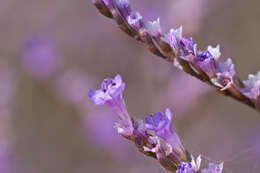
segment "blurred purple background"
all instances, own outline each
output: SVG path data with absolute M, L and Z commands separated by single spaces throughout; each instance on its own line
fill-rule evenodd
M 174 111 L 174 126 L 188 149 L 196 154 L 201 153 L 206 162 L 211 160 L 218 161 L 225 161 L 224 172 L 249 173 L 259 172 L 260 152 L 260 117 L 259 113 L 236 101 L 217 94 L 212 88 L 174 68 L 172 65 L 153 55 L 142 45 L 121 32 L 112 21 L 100 15 L 89 0 L 47 0 L 43 1 L 23 0 L 1 0 L 0 5 L 0 30 L 1 34 L 0 65 L 0 173 L 99 173 L 103 172 L 110 173 L 161 173 L 166 172 L 155 161 L 138 153 L 134 145 L 119 136 L 113 128 L 115 117 L 108 107 L 95 107 L 87 97 L 89 89 L 96 88 L 105 77 L 112 77 L 117 73 L 121 74 L 127 86 L 124 94 L 129 112 L 142 120 L 146 114 L 163 111 L 168 106 Z M 213 1 L 201 0 L 131 0 L 133 8 L 141 12 L 146 20 L 153 20 L 160 17 L 164 31 L 183 25 L 184 35 L 193 37 L 200 44 L 200 49 L 204 49 L 210 44 L 215 45 L 220 44 L 223 57 L 232 57 L 236 65 L 236 70 L 243 79 L 247 79 L 247 74 L 257 72 L 260 68 L 260 63 L 258 43 L 260 23 L 259 1 L 227 0 L 217 0 Z

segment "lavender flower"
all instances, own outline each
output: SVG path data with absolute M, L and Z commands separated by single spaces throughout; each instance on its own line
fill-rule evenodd
M 199 171 L 201 163 L 201 156 L 198 156 L 195 162 L 194 158 L 193 157 L 191 162 L 182 162 L 180 166 L 179 170 L 176 171 L 176 173 L 197 173 Z
M 160 19 L 158 17 L 157 20 L 156 20 L 152 22 L 151 21 L 147 22 L 146 26 L 149 34 L 150 34 L 155 37 L 160 37 L 160 36 L 162 32 L 162 31 L 160 23 Z
M 223 162 L 219 164 L 210 163 L 208 168 L 202 170 L 201 173 L 222 173 L 224 163 Z
M 215 61 L 211 53 L 209 53 L 211 52 L 207 50 L 205 51 L 200 54 L 199 54 L 197 63 L 200 68 L 211 78 L 215 77 L 216 69 Z
M 248 77 L 248 80 L 244 81 L 243 82 L 245 86 L 246 87 L 241 89 L 241 90 L 243 94 L 251 99 L 255 102 L 255 104 L 259 106 L 260 104 L 260 71 L 255 75 L 250 74 Z
M 179 137 L 175 131 L 173 129 L 171 125 L 172 118 L 172 114 L 169 108 L 167 108 L 164 115 L 162 112 L 158 112 L 153 115 L 148 115 L 145 120 L 146 120 L 146 128 L 152 130 L 156 133 L 156 135 L 162 138 L 163 139 L 173 147 L 173 149 L 180 153 L 185 155 L 185 152 L 184 147 L 183 147 Z
M 221 54 L 220 50 L 220 46 L 218 44 L 215 48 L 210 45 L 211 46 L 208 46 L 207 50 L 208 50 L 216 61 L 220 58 Z
M 89 96 L 92 101 L 97 105 L 101 105 L 105 104 L 109 105 L 112 110 L 119 116 L 120 121 L 116 125 L 116 127 L 119 133 L 124 135 L 127 136 L 131 135 L 133 132 L 133 128 L 131 120 L 131 118 L 128 113 L 126 107 L 125 102 L 122 95 L 125 88 L 125 84 L 122 80 L 121 76 L 119 75 L 120 74 L 116 75 L 114 79 L 110 78 L 105 78 L 101 85 L 101 89 L 96 90 L 92 90 L 89 92 Z
M 132 27 L 137 31 L 144 26 L 143 19 L 143 18 L 139 12 L 132 12 L 131 15 L 130 14 L 127 18 L 127 20 L 131 27 Z
M 197 49 L 196 43 L 195 43 L 191 37 L 190 38 L 186 37 L 183 37 L 180 42 L 182 50 L 182 56 L 184 57 L 190 54 L 195 55 L 196 55 Z
M 229 57 L 225 62 L 221 62 L 217 63 L 216 68 L 216 73 L 218 80 L 217 85 L 221 86 L 223 91 L 231 87 L 232 84 L 234 84 L 234 82 L 233 80 L 235 76 L 235 71 L 234 64 L 233 64 L 231 59 Z
M 123 16 L 125 18 L 131 14 L 131 8 L 128 0 L 117 0 L 116 4 L 118 9 Z
M 171 29 L 169 33 L 167 34 L 167 38 L 169 43 L 173 50 L 174 50 L 175 54 L 177 54 L 177 52 L 180 47 L 180 41 L 182 38 L 182 26 L 180 27 L 179 28 L 175 30 L 176 29 Z

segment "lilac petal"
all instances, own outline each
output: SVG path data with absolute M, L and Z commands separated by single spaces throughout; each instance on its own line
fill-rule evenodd
M 186 37 L 183 37 L 180 42 L 180 43 L 182 50 L 182 56 L 186 56 L 190 54 L 195 55 L 197 54 L 197 46 L 195 42 L 193 41 L 191 37 L 190 38 Z
M 150 21 L 147 22 L 146 26 L 149 34 L 150 34 L 155 37 L 159 37 L 161 35 L 162 31 L 160 23 L 160 19 L 158 18 L 157 20 L 152 22 Z
M 90 90 L 89 95 L 88 95 L 91 100 L 97 105 L 101 105 L 106 104 L 104 103 L 108 100 L 111 100 L 112 98 L 108 95 L 103 92 L 104 91 L 98 90 Z
M 127 17 L 127 20 L 131 27 L 132 26 L 135 30 L 139 31 L 138 30 L 144 26 L 144 23 L 143 18 L 139 12 L 132 12 L 130 16 Z
M 182 38 L 182 26 L 177 29 L 176 30 L 172 29 L 170 31 L 167 35 L 167 38 L 170 45 L 176 52 L 177 48 L 178 50 L 180 45 L 180 41 Z
M 129 16 L 131 13 L 131 8 L 130 4 L 128 0 L 117 0 L 116 4 L 118 9 L 119 9 L 120 13 L 122 14 L 124 18 L 128 18 L 126 17 Z
M 216 68 L 215 61 L 211 53 L 207 50 L 203 52 L 198 56 L 198 58 L 197 65 L 211 78 L 215 76 L 216 74 Z
M 220 45 L 217 45 L 215 48 L 211 46 L 208 46 L 207 50 L 211 53 L 215 60 L 218 60 L 220 58 L 221 54 L 220 49 Z
M 208 168 L 202 170 L 201 173 L 222 173 L 223 167 L 224 162 L 223 164 L 223 162 L 219 164 L 210 163 Z

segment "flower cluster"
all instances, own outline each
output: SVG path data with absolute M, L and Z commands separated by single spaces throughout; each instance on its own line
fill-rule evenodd
M 246 86 L 245 88 L 241 89 L 242 93 L 246 96 L 255 101 L 253 102 L 255 103 L 257 108 L 259 109 L 260 107 L 260 71 L 255 75 L 250 74 L 248 77 L 248 80 L 244 81 L 243 81 L 245 86 Z
M 118 133 L 124 137 L 134 142 L 138 148 L 140 152 L 146 155 L 153 157 L 166 169 L 173 172 L 180 173 L 196 173 L 200 171 L 203 173 L 221 173 L 223 168 L 223 164 L 219 165 L 213 164 L 215 163 L 210 163 L 209 167 L 204 169 L 200 168 L 201 159 L 200 155 L 195 161 L 192 155 L 184 148 L 178 135 L 175 131 L 172 126 L 172 112 L 168 107 L 165 111 L 165 113 L 159 112 L 152 114 L 146 116 L 145 121 L 135 120 L 127 111 L 125 102 L 123 98 L 123 92 L 125 88 L 125 84 L 122 80 L 121 75 L 117 75 L 113 78 L 106 78 L 102 83 L 100 89 L 90 91 L 89 94 L 90 99 L 97 105 L 101 105 L 106 104 L 118 115 L 118 121 L 115 123 L 115 127 Z
M 259 107 L 260 98 L 258 92 L 260 88 L 258 82 L 252 82 L 256 81 L 257 75 L 253 80 L 251 75 L 248 81 L 243 82 L 237 77 L 234 65 L 231 59 L 229 58 L 224 61 L 220 59 L 221 54 L 219 44 L 215 47 L 209 46 L 206 50 L 200 51 L 195 41 L 190 37 L 182 37 L 182 27 L 175 29 L 171 29 L 168 33 L 164 33 L 161 27 L 159 17 L 157 20 L 145 22 L 143 18 L 139 12 L 132 11 L 130 4 L 128 0 L 94 0 L 93 2 L 100 12 L 104 15 L 115 20 L 121 30 L 122 30 L 135 39 L 147 45 L 149 50 L 156 55 L 173 63 L 177 67 L 184 71 L 218 89 L 219 93 L 232 97 L 254 108 Z

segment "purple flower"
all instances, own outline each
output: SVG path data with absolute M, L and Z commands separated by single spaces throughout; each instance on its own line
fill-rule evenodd
M 160 20 L 158 17 L 157 20 L 152 22 L 150 21 L 147 22 L 146 26 L 149 34 L 150 34 L 155 37 L 160 37 L 160 36 L 162 32 L 161 26 L 160 24 Z
M 121 76 L 119 74 L 117 75 L 116 75 L 114 79 L 110 78 L 108 78 L 104 79 L 101 85 L 101 89 L 95 90 L 91 90 L 89 93 L 89 98 L 97 105 L 101 105 L 105 104 L 109 105 L 112 110 L 118 115 L 120 120 L 119 121 L 115 126 L 119 133 L 123 135 L 127 135 L 128 136 L 132 134 L 133 130 L 133 128 L 131 118 L 128 113 L 126 107 L 125 102 L 122 95 L 125 88 L 125 84 L 122 80 Z
M 173 149 L 177 150 L 178 152 L 183 153 L 184 151 L 184 149 L 182 145 L 179 137 L 175 131 L 173 129 L 171 125 L 172 118 L 172 114 L 169 108 L 167 108 L 164 115 L 162 112 L 158 112 L 153 115 L 148 115 L 145 120 L 146 120 L 146 128 L 155 132 L 157 136 L 161 137 L 163 139 L 173 147 Z
M 248 77 L 248 80 L 244 81 L 243 82 L 245 86 L 245 88 L 241 89 L 241 90 L 243 94 L 251 99 L 256 100 L 260 98 L 260 71 L 255 75 L 250 74 Z
M 223 162 L 219 164 L 210 163 L 208 168 L 202 170 L 201 173 L 222 173 L 223 167 Z
M 91 90 L 89 94 L 89 96 L 93 102 L 97 105 L 102 105 L 106 103 L 114 102 L 118 101 L 120 102 L 122 98 L 122 94 L 125 88 L 125 84 L 122 80 L 121 76 L 119 74 L 117 75 L 116 75 L 114 79 L 110 78 L 108 78 L 104 79 L 101 85 L 101 89 L 97 90 Z
M 181 58 L 185 60 L 190 62 L 193 61 L 197 53 L 197 44 L 191 39 L 193 38 L 183 37 L 180 42 L 181 48 Z
M 139 12 L 132 12 L 131 15 L 130 14 L 127 18 L 128 23 L 136 30 L 138 31 L 138 30 L 144 26 L 143 18 Z
M 167 35 L 167 38 L 170 45 L 175 52 L 179 49 L 180 45 L 180 41 L 182 38 L 182 26 L 177 29 L 176 30 L 172 29 L 170 31 Z
M 225 87 L 221 89 L 223 90 L 227 89 L 233 84 L 234 84 L 235 71 L 234 64 L 233 64 L 231 59 L 229 58 L 224 62 L 218 62 L 216 65 L 216 69 L 217 81 L 213 81 L 214 84 L 220 87 Z
M 209 53 L 211 52 L 207 50 L 203 52 L 202 52 L 198 57 L 197 65 L 211 78 L 215 76 L 216 74 L 215 75 L 216 71 L 216 68 L 215 61 L 211 53 Z
M 220 50 L 220 46 L 218 44 L 215 48 L 211 46 L 208 46 L 207 50 L 208 50 L 216 61 L 220 58 L 221 54 Z
M 180 166 L 179 170 L 176 171 L 176 173 L 195 173 L 199 171 L 201 163 L 201 156 L 198 156 L 195 162 L 194 158 L 193 157 L 191 162 L 182 162 Z
M 176 171 L 176 173 L 196 173 L 193 167 L 192 168 L 192 164 L 189 162 L 182 162 L 179 170 Z
M 128 17 L 131 13 L 131 8 L 130 4 L 128 0 L 118 0 L 116 3 L 118 9 L 124 18 L 127 18 L 127 15 Z

